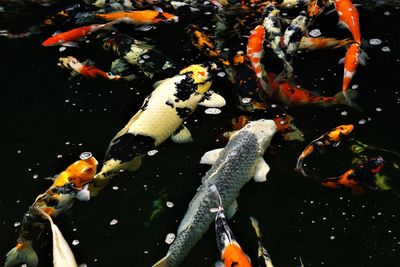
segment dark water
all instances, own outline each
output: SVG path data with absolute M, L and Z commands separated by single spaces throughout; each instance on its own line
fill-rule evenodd
M 0 39 L 1 128 L 0 195 L 0 255 L 5 255 L 15 244 L 19 229 L 13 223 L 21 221 L 23 214 L 38 195 L 51 184 L 43 178 L 60 173 L 84 151 L 90 151 L 101 161 L 109 141 L 137 110 L 151 89 L 151 82 L 147 80 L 115 83 L 102 80 L 70 79 L 68 72 L 57 67 L 58 49 L 41 47 L 40 43 L 56 29 L 55 27 L 28 39 L 16 40 Z M 297 142 L 286 142 L 277 136 L 265 157 L 272 168 L 266 183 L 257 184 L 251 181 L 242 190 L 238 202 L 240 208 L 230 224 L 241 245 L 255 262 L 256 240 L 248 218 L 252 215 L 258 219 L 264 234 L 264 241 L 276 267 L 299 266 L 298 256 L 302 257 L 305 266 L 400 266 L 400 196 L 392 191 L 373 193 L 356 196 L 346 191 L 326 189 L 292 171 L 297 157 L 306 144 Z M 169 247 L 164 241 L 166 234 L 175 232 L 188 204 L 208 167 L 197 163 L 205 151 L 224 146 L 217 136 L 231 125 L 229 120 L 240 113 L 230 101 L 233 97 L 225 80 L 219 77 L 213 87 L 229 100 L 221 115 L 207 115 L 200 107 L 187 122 L 195 142 L 181 145 L 167 141 L 158 148 L 159 154 L 146 158 L 138 172 L 117 176 L 99 196 L 86 203 L 76 203 L 70 213 L 59 217 L 56 221 L 68 241 L 79 240 L 79 244 L 71 247 L 79 263 L 85 263 L 89 266 L 150 266 L 164 255 Z M 360 95 L 358 102 L 365 112 L 361 113 L 346 107 L 321 108 L 308 106 L 289 109 L 297 125 L 305 134 L 306 141 L 310 141 L 339 124 L 353 123 L 357 126 L 352 136 L 366 143 L 400 151 L 398 117 L 399 93 L 400 37 L 398 29 L 400 10 L 394 7 L 381 6 L 370 9 L 359 8 L 363 39 L 380 38 L 384 43 L 366 50 L 371 59 L 366 67 L 360 67 L 353 81 Z M 298 82 L 307 88 L 332 96 L 340 87 L 343 69 L 336 63 L 345 53 L 344 49 L 301 54 L 295 61 L 294 67 Z M 178 61 L 185 48 L 184 25 L 160 26 L 150 35 L 161 50 Z M 348 143 L 344 142 L 339 148 L 330 150 L 312 161 L 321 173 L 328 176 L 339 175 L 350 167 L 352 158 Z M 219 256 L 215 242 L 214 230 L 210 230 L 191 252 L 182 266 L 212 266 Z M 99 66 L 107 66 L 114 58 L 101 50 L 99 42 L 93 41 L 79 49 L 68 49 L 62 54 L 94 59 Z M 2 27 L 11 27 L 18 30 L 38 21 L 50 8 L 40 8 L 28 16 L 2 20 Z M 336 16 L 323 16 L 315 25 L 326 36 L 349 36 L 348 32 L 335 28 Z M 51 266 L 51 244 L 42 244 L 38 249 L 42 266 Z M 382 171 L 395 181 L 399 176 L 392 165 L 397 159 L 388 155 L 383 155 L 388 162 Z M 166 208 L 166 201 L 174 202 L 174 208 Z M 155 215 L 158 200 L 162 209 Z M 388 46 L 391 52 L 382 52 L 383 46 Z M 112 219 L 118 219 L 117 225 L 109 225 Z M 368 122 L 362 125 L 358 123 L 362 118 Z M 347 116 L 340 115 L 344 111 L 348 112 Z

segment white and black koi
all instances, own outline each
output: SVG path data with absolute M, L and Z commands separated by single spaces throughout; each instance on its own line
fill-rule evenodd
M 94 182 L 90 189 L 93 195 L 97 194 L 100 189 L 105 186 L 110 178 L 115 174 L 119 172 L 129 170 L 133 171 L 139 168 L 141 164 L 141 160 L 143 156 L 170 137 L 174 142 L 183 143 L 192 141 L 191 135 L 189 131 L 182 123 L 196 108 L 199 105 L 210 107 L 221 107 L 225 105 L 225 101 L 219 94 L 209 92 L 217 65 L 213 63 L 208 62 L 201 64 L 195 64 L 181 70 L 179 74 L 167 79 L 159 81 L 154 84 L 155 89 L 144 101 L 143 105 L 125 126 L 113 139 L 110 144 L 106 154 L 102 169 L 94 178 Z
M 269 3 L 264 10 L 265 17 L 263 23 L 264 29 L 265 27 L 266 32 L 265 36 L 272 50 L 277 57 L 281 60 L 284 65 L 287 74 L 290 78 L 293 72 L 293 68 L 290 63 L 286 59 L 285 54 L 281 47 L 281 26 L 282 28 L 281 22 L 280 11 L 273 4 Z
M 286 54 L 286 57 L 287 61 L 291 63 L 292 61 L 293 56 L 299 48 L 301 40 L 306 30 L 308 19 L 305 12 L 303 11 L 294 19 L 293 19 L 291 23 L 284 33 L 283 44 L 284 50 Z M 288 72 L 288 78 L 292 77 L 291 76 L 290 77 Z

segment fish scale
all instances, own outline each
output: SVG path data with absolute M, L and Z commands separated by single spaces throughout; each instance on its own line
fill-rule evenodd
M 214 193 L 209 188 L 213 183 L 217 187 L 225 210 L 233 203 L 238 196 L 240 189 L 253 177 L 255 163 L 260 156 L 260 152 L 256 136 L 252 132 L 243 131 L 232 137 L 216 162 L 202 179 L 202 185 L 197 189 L 197 193 L 189 204 L 189 208 L 179 227 L 177 238 L 168 251 L 169 256 L 168 263 L 168 267 L 178 266 L 196 243 L 208 229 L 210 225 L 214 220 L 215 214 L 209 210 L 218 206 Z

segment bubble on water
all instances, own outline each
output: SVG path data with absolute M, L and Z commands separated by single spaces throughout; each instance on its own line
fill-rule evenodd
M 116 225 L 118 222 L 118 220 L 116 219 L 114 219 L 108 224 L 112 225 Z
M 276 104 L 272 104 L 271 106 L 272 108 L 276 108 L 278 106 Z
M 209 108 L 205 110 L 205 113 L 208 114 L 214 114 L 212 115 L 220 114 L 221 112 L 221 110 L 217 108 Z
M 28 267 L 28 265 L 26 264 L 22 264 L 21 267 Z
M 251 102 L 251 98 L 245 97 L 247 98 L 244 98 L 241 100 L 243 104 L 249 104 Z
M 226 75 L 225 72 L 219 72 L 218 71 L 217 76 L 221 77 L 224 77 Z
M 145 61 L 141 59 L 141 60 L 138 61 L 139 64 L 143 64 Z
M 151 57 L 148 55 L 143 55 L 142 58 L 145 59 L 149 59 Z
M 33 177 L 33 179 L 37 179 L 38 178 L 38 174 L 34 174 Z
M 334 240 L 335 238 L 335 236 L 330 236 L 330 240 Z
M 62 52 L 66 50 L 67 48 L 63 46 L 62 45 L 59 49 L 59 52 Z
M 287 122 L 284 121 L 280 121 L 279 124 L 283 125 Z
M 72 245 L 73 245 L 75 246 L 79 244 L 79 240 L 76 239 L 72 241 Z
M 343 117 L 344 116 L 348 115 L 348 112 L 347 111 L 343 111 L 340 113 Z
M 355 90 L 360 86 L 357 84 L 353 84 L 351 88 L 354 90 Z
M 388 46 L 384 46 L 383 48 L 382 46 L 382 51 L 385 52 L 390 52 L 390 48 Z
M 172 208 L 174 205 L 174 203 L 169 201 L 168 202 L 167 200 L 166 205 L 168 208 Z
M 314 29 L 310 31 L 309 34 L 309 35 L 313 37 L 317 37 L 321 35 L 321 33 L 320 29 Z
M 22 224 L 19 222 L 15 222 L 14 225 L 14 227 L 18 227 Z
M 117 186 L 113 186 L 112 189 L 114 190 L 118 190 L 120 188 Z
M 92 157 L 92 153 L 90 152 L 82 152 L 79 157 L 81 160 L 86 160 Z
M 152 151 L 148 151 L 147 153 L 149 156 L 153 156 L 158 153 L 158 150 L 150 150 Z
M 366 120 L 365 119 L 361 119 L 361 121 L 360 119 L 358 123 L 361 125 L 365 124 L 366 122 Z
M 380 45 L 382 42 L 382 40 L 375 38 L 374 39 L 370 39 L 369 42 L 370 45 Z
M 225 51 L 229 51 L 231 49 L 227 48 L 222 49 Z
M 62 158 L 62 155 L 60 154 L 56 156 L 58 157 L 56 158 Z
M 243 55 L 245 53 L 242 51 L 237 51 L 238 56 L 239 55 Z
M 377 106 L 376 111 L 381 112 L 382 110 L 383 109 L 378 107 Z
M 384 14 L 385 15 L 387 16 L 391 14 L 390 13 L 389 11 L 385 11 Z
M 167 235 L 165 239 L 165 243 L 169 244 L 173 244 L 172 243 L 175 239 L 175 234 L 171 233 L 167 234 Z

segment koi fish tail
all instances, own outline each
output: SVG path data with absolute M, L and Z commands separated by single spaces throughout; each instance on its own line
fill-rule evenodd
M 351 38 L 345 38 L 347 39 L 339 40 L 338 41 L 332 48 L 336 48 L 334 49 L 342 47 L 349 45 L 354 42 Z
M 255 231 L 258 238 L 260 239 L 261 237 L 261 232 L 260 230 L 258 221 L 255 218 L 251 217 L 250 216 L 251 223 Z
M 38 264 L 38 257 L 35 251 L 32 247 L 31 245 L 31 241 L 28 241 L 23 243 L 19 243 L 12 249 L 6 254 L 6 261 L 4 267 L 11 267 L 25 265 L 28 267 L 36 267 Z
M 167 255 L 152 266 L 153 267 L 167 267 L 169 266 L 168 262 L 169 254 L 167 254 Z
M 303 167 L 303 162 L 305 157 L 301 155 L 298 159 L 297 162 L 296 166 L 296 170 L 300 172 L 305 176 L 307 176 L 307 175 L 304 170 Z
M 345 90 L 347 91 L 342 91 L 335 95 L 334 97 L 336 98 L 336 102 L 339 104 L 347 105 L 355 108 L 359 110 L 360 109 L 358 105 L 354 103 L 354 100 L 357 98 L 358 94 L 355 90 Z

